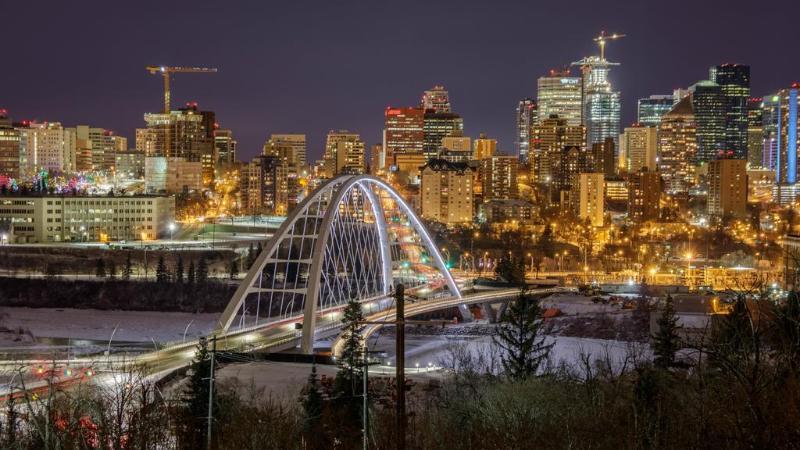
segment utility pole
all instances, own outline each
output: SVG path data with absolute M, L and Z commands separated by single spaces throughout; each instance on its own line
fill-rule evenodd
M 400 283 L 395 287 L 396 315 L 396 401 L 396 409 L 397 433 L 396 446 L 397 450 L 405 450 L 405 437 L 406 419 L 405 396 L 405 378 L 404 373 L 405 357 L 405 338 L 404 333 L 405 329 L 404 308 L 404 285 Z
M 207 417 L 207 444 L 206 446 L 207 450 L 211 450 L 212 442 L 213 405 L 214 386 L 215 376 L 215 363 L 216 341 L 216 334 L 212 338 L 212 343 L 210 367 L 209 380 L 208 416 Z

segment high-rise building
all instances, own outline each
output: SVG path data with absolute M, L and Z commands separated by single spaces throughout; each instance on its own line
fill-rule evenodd
M 325 173 L 326 177 L 333 178 L 341 174 L 363 174 L 366 168 L 365 159 L 365 144 L 361 139 L 359 134 L 350 132 L 346 130 L 340 130 L 338 131 L 330 130 L 327 136 L 325 150 L 323 157 Z
M 76 148 L 76 138 L 75 129 L 65 128 L 58 122 L 46 122 L 42 123 L 30 122 L 25 122 L 16 127 L 20 136 L 20 176 L 30 176 L 41 170 L 46 170 L 50 172 L 71 172 L 75 170 Z
M 750 67 L 746 65 L 734 64 L 723 64 L 710 68 L 710 80 L 720 86 L 724 98 L 725 120 L 725 134 L 723 151 L 733 151 L 734 157 L 743 159 L 747 157 L 748 139 L 747 133 L 748 127 L 748 99 L 750 95 Z
M 380 161 L 384 158 L 383 147 L 381 143 L 377 143 L 372 145 L 370 149 L 369 166 L 369 173 L 372 175 L 378 175 L 380 171 Z
M 463 120 L 458 114 L 450 112 L 438 112 L 434 110 L 426 110 L 424 114 L 423 123 L 423 152 L 427 158 L 433 158 L 437 156 L 442 146 L 442 138 L 452 135 L 462 135 L 464 127 Z
M 646 168 L 652 171 L 656 170 L 657 138 L 657 128 L 653 126 L 644 126 L 640 124 L 636 124 L 625 128 L 623 133 L 620 137 L 620 153 L 623 164 L 621 164 L 625 170 L 631 173 L 638 173 L 642 168 Z
M 711 81 L 703 80 L 690 87 L 696 125 L 697 151 L 695 162 L 702 163 L 716 159 L 720 152 L 725 150 L 725 129 L 726 117 L 725 98 L 721 86 Z
M 571 147 L 583 148 L 585 144 L 585 135 L 584 128 L 580 125 L 570 125 L 567 120 L 556 115 L 552 115 L 542 119 L 533 127 L 530 154 L 530 177 L 533 182 L 540 183 L 549 183 L 553 178 L 552 168 L 554 159 L 557 159 L 564 148 Z
M 524 164 L 529 164 L 529 153 L 530 149 L 532 128 L 536 121 L 537 113 L 536 104 L 533 99 L 526 98 L 519 101 L 517 108 L 516 115 L 517 134 L 516 136 L 517 140 L 516 144 L 518 159 Z
M 670 194 L 687 193 L 694 180 L 694 163 L 697 150 L 695 118 L 691 96 L 686 96 L 668 113 L 664 115 L 658 129 L 658 166 L 663 178 L 665 191 Z
M 473 177 L 472 170 L 467 163 L 454 163 L 439 159 L 430 159 L 422 169 L 419 196 L 420 211 L 423 218 L 451 225 L 471 223 L 473 218 Z
M 20 176 L 20 134 L 18 130 L 14 128 L 6 110 L 0 108 L 0 185 L 8 187 L 10 179 L 18 179 Z
M 388 169 L 395 164 L 395 155 L 406 153 L 423 154 L 424 134 L 423 130 L 425 110 L 421 108 L 397 108 L 387 107 L 385 111 L 385 117 L 383 137 L 384 160 L 380 162 L 380 169 Z
M 619 65 L 597 56 L 590 56 L 572 64 L 580 66 L 582 72 L 583 86 L 583 124 L 586 129 L 586 141 L 589 146 L 596 143 L 603 143 L 608 136 L 613 139 L 616 147 L 618 148 L 618 139 L 620 132 L 620 118 L 621 108 L 619 92 L 613 90 L 608 77 L 611 67 Z
M 88 125 L 79 125 L 75 127 L 76 139 L 76 152 L 75 171 L 96 171 L 111 172 L 115 170 L 116 158 L 116 154 L 126 152 L 128 148 L 127 138 L 115 135 L 112 131 L 101 128 L 86 126 Z
M 483 197 L 484 201 L 499 199 L 512 199 L 517 197 L 518 188 L 517 181 L 518 159 L 513 156 L 494 156 L 480 161 L 480 173 Z
M 776 173 L 776 183 L 783 185 L 794 185 L 798 180 L 797 150 L 800 143 L 800 135 L 798 131 L 800 116 L 797 111 L 800 107 L 800 98 L 797 93 L 800 89 L 800 84 L 794 84 L 789 88 L 783 89 L 769 99 L 768 103 L 765 98 L 765 103 L 771 110 L 764 110 L 764 120 L 765 136 L 769 127 L 771 145 L 775 153 L 774 162 Z
M 278 156 L 282 160 L 282 164 L 289 167 L 292 167 L 295 172 L 301 172 L 306 163 L 306 134 L 272 134 L 268 140 L 264 143 L 262 154 Z
M 764 161 L 764 139 L 763 116 L 763 99 L 759 97 L 750 97 L 747 102 L 747 119 L 748 123 L 747 130 L 747 160 L 750 168 L 754 169 L 763 167 Z
M 218 167 L 230 167 L 234 165 L 236 161 L 236 152 L 237 142 L 233 137 L 232 129 L 218 129 L 214 131 L 214 140 L 216 160 Z
M 495 139 L 488 138 L 485 133 L 480 133 L 478 138 L 473 141 L 473 159 L 480 160 L 488 159 L 493 157 L 497 150 L 497 140 Z
M 656 171 L 650 170 L 644 168 L 634 173 L 629 173 L 628 184 L 628 217 L 635 223 L 653 220 L 658 220 L 660 212 L 661 182 L 660 174 Z
M 670 111 L 676 102 L 673 95 L 650 95 L 649 97 L 638 100 L 637 111 L 637 122 L 644 126 L 654 127 L 658 126 L 663 115 Z
M 746 159 L 735 159 L 721 158 L 709 162 L 708 171 L 708 186 L 709 184 L 707 207 L 709 215 L 721 217 L 725 216 L 746 217 L 747 213 L 746 209 L 748 186 L 746 168 Z M 731 155 L 735 154 L 730 150 Z
M 616 157 L 614 141 L 608 136 L 603 143 L 592 143 L 589 168 L 593 172 L 603 173 L 608 178 L 616 177 L 616 171 L 618 158 Z
M 423 110 L 433 110 L 434 112 L 445 113 L 451 112 L 451 108 L 448 91 L 441 85 L 436 85 L 429 90 L 424 91 L 420 105 Z
M 540 77 L 537 82 L 538 91 L 537 96 L 537 114 L 539 122 L 554 115 L 566 120 L 568 126 L 582 126 L 582 92 L 581 77 L 571 77 L 569 70 L 561 71 L 551 70 L 547 76 Z
M 592 172 L 592 167 L 591 154 L 582 147 L 565 147 L 551 156 L 551 180 L 545 183 L 548 185 L 550 201 L 559 203 L 563 206 L 568 205 L 569 196 L 576 191 L 574 190 L 577 182 L 577 176 L 582 173 L 588 173 Z
M 605 199 L 605 176 L 601 173 L 579 173 L 572 188 L 571 200 L 576 214 L 579 219 L 588 221 L 592 227 L 601 227 L 604 225 Z
M 761 106 L 763 143 L 762 148 L 762 167 L 774 171 L 777 176 L 778 168 L 778 158 L 779 152 L 778 148 L 779 136 L 779 121 L 778 117 L 781 111 L 780 104 L 780 97 L 776 94 L 764 97 Z M 776 175 L 776 183 L 778 179 Z
M 279 177 L 274 183 L 275 189 L 273 213 L 280 214 L 286 214 L 300 201 L 302 188 L 299 182 L 304 170 L 306 158 L 306 134 L 272 134 L 265 143 L 262 150 L 262 155 L 273 157 L 274 161 L 270 160 L 268 168 L 275 164 L 273 170 Z

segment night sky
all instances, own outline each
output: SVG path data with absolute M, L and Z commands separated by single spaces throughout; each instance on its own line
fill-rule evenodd
M 129 137 L 132 148 L 134 128 L 143 126 L 143 112 L 158 112 L 162 104 L 162 78 L 148 74 L 143 66 L 153 64 L 219 67 L 219 74 L 178 74 L 173 84 L 173 107 L 197 100 L 201 108 L 215 111 L 222 127 L 234 129 L 242 159 L 257 154 L 269 133 L 306 132 L 310 158 L 320 156 L 328 129 L 349 129 L 360 133 L 367 144 L 380 142 L 384 107 L 416 105 L 423 90 L 439 82 L 448 88 L 454 110 L 464 116 L 466 133 L 472 137 L 483 131 L 498 139 L 500 150 L 513 154 L 515 106 L 519 98 L 536 96 L 536 79 L 550 68 L 560 67 L 596 51 L 592 38 L 602 30 L 627 33 L 628 38 L 609 44 L 607 58 L 623 64 L 610 74 L 615 87 L 622 92 L 624 126 L 635 120 L 636 99 L 650 94 L 665 93 L 707 77 L 708 66 L 729 61 L 751 65 L 753 95 L 770 93 L 800 79 L 800 1 L 654 1 L 602 2 L 597 0 L 493 2 L 464 1 L 318 1 L 302 0 L 243 2 L 161 1 L 157 2 L 21 1 L 0 0 L 4 46 L 0 76 L 0 108 L 7 108 L 14 120 L 33 119 L 106 127 Z

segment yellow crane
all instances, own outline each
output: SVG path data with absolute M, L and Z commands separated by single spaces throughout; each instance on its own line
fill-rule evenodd
M 598 43 L 600 50 L 600 59 L 604 61 L 605 57 L 604 54 L 607 41 L 620 39 L 627 36 L 625 34 L 615 33 L 609 35 L 605 31 L 601 31 L 600 35 L 594 38 L 593 41 Z
M 150 74 L 161 74 L 164 82 L 164 107 L 163 114 L 169 114 L 170 110 L 170 76 L 174 73 L 216 73 L 218 68 L 192 67 L 182 67 L 160 66 L 147 66 L 146 69 Z

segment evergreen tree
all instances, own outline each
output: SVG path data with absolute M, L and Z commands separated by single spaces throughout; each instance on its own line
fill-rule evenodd
M 107 277 L 106 276 L 106 272 L 105 263 L 103 259 L 102 258 L 98 258 L 96 262 L 96 277 L 101 278 Z
M 362 383 L 362 372 L 364 344 L 360 331 L 363 326 L 362 322 L 364 318 L 360 303 L 355 299 L 350 299 L 343 312 L 342 323 L 342 336 L 343 344 L 341 356 L 337 359 L 338 371 L 335 379 L 334 390 L 335 400 L 338 407 L 345 419 L 345 423 L 360 424 L 362 419 L 362 401 L 361 397 Z M 345 434 L 354 430 L 340 430 Z
M 300 401 L 303 412 L 303 437 L 306 444 L 307 448 L 330 448 L 331 446 L 326 434 L 322 428 L 323 399 L 317 374 L 316 364 L 312 364 L 312 369 L 307 382 L 302 391 Z
M 184 435 L 185 442 L 182 448 L 203 448 L 206 441 L 206 419 L 208 415 L 209 383 L 211 356 L 206 339 L 201 338 L 197 346 L 194 360 L 191 366 L 191 373 L 186 388 L 183 393 L 182 399 L 183 409 L 186 416 L 186 427 Z
M 234 280 L 238 274 L 238 267 L 235 259 L 231 259 L 229 267 L 229 275 L 231 280 Z
M 195 276 L 195 280 L 197 284 L 205 284 L 208 279 L 208 265 L 205 256 L 201 256 L 198 263 L 196 270 Z
M 524 262 L 520 259 L 516 259 L 509 256 L 504 256 L 498 263 L 495 271 L 497 275 L 506 281 L 516 286 L 522 286 L 525 282 L 525 275 Z
M 796 372 L 800 367 L 800 296 L 795 290 L 789 293 L 785 302 L 776 308 L 776 319 L 775 323 L 777 339 L 776 340 L 776 349 L 779 357 L 783 357 L 791 369 Z
M 169 275 L 167 267 L 163 256 L 159 256 L 159 257 L 156 269 L 156 279 L 157 283 L 165 283 L 169 282 Z
M 196 271 L 194 261 L 192 260 L 189 264 L 187 272 L 187 283 L 190 285 L 194 285 L 196 280 Z
M 122 275 L 123 279 L 126 280 L 130 280 L 131 276 L 133 272 L 131 257 L 130 251 L 129 253 L 128 251 L 126 258 L 126 260 Z
M 680 338 L 678 334 L 678 326 L 673 303 L 671 296 L 667 295 L 662 313 L 657 322 L 658 330 L 654 336 L 652 345 L 654 356 L 654 362 L 655 366 L 665 369 L 676 366 L 676 353 L 680 346 Z
M 182 255 L 179 255 L 175 270 L 175 281 L 180 284 L 183 283 L 184 279 L 184 264 L 183 260 Z
M 508 309 L 496 328 L 496 334 L 493 338 L 494 343 L 502 349 L 501 362 L 506 375 L 511 379 L 520 380 L 535 376 L 541 364 L 545 362 L 554 343 L 546 344 L 543 332 L 542 312 L 538 300 L 529 296 L 523 288 L 519 294 L 516 300 Z

